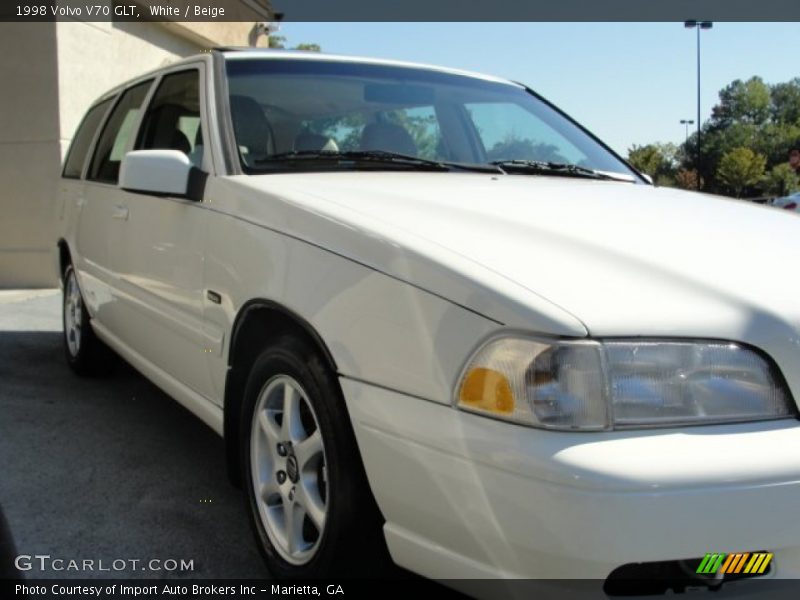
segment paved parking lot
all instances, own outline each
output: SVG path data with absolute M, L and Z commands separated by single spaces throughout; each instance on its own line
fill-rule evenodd
M 127 365 L 121 364 L 111 377 L 97 380 L 76 378 L 68 369 L 62 355 L 59 291 L 41 292 L 0 292 L 0 499 L 20 554 L 46 554 L 67 559 L 103 559 L 106 565 L 115 559 L 182 559 L 195 561 L 193 573 L 156 573 L 130 569 L 108 575 L 131 577 L 255 578 L 266 575 L 245 515 L 243 494 L 229 484 L 226 477 L 222 439 Z M 45 573 L 31 571 L 28 576 L 87 577 L 88 573 L 66 571 Z

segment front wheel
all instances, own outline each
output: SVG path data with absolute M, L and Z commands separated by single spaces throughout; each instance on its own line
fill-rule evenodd
M 390 563 L 381 531 L 382 519 L 369 489 L 345 406 L 336 379 L 310 347 L 296 338 L 284 337 L 259 355 L 251 371 L 246 388 L 242 427 L 242 455 L 248 507 L 257 540 L 270 572 L 278 578 L 306 578 L 371 575 L 387 570 Z

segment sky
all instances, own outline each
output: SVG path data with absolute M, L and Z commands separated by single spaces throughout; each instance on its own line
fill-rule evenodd
M 304 43 L 318 43 L 325 52 L 423 62 L 495 75 L 524 83 L 561 108 L 624 156 L 632 145 L 659 142 L 683 143 L 686 131 L 681 119 L 697 120 L 696 30 L 685 29 L 682 22 L 666 23 L 282 23 L 279 34 L 286 37 L 288 46 Z M 779 83 L 800 76 L 800 23 L 739 23 L 715 22 L 712 29 L 701 31 L 701 119 L 706 120 L 718 98 L 718 91 L 734 80 L 758 75 L 768 83 Z

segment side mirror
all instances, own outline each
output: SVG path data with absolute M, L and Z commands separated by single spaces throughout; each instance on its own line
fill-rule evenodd
M 642 175 L 643 177 L 649 184 L 654 185 L 654 182 L 653 177 L 646 173 L 642 172 Z
M 197 201 L 202 200 L 206 174 L 193 166 L 186 154 L 177 150 L 138 150 L 129 152 L 124 156 L 120 168 L 119 186 L 126 191 L 157 195 L 182 197 Z

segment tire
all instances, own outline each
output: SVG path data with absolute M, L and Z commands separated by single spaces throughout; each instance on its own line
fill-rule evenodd
M 256 358 L 246 385 L 241 424 L 241 451 L 247 508 L 259 547 L 271 574 L 278 579 L 378 576 L 392 572 L 392 568 L 382 531 L 383 520 L 369 488 L 342 395 L 336 378 L 307 344 L 296 338 L 285 335 Z
M 78 283 L 74 269 L 71 264 L 66 270 L 64 275 L 63 312 L 63 335 L 65 355 L 68 364 L 75 373 L 81 376 L 92 376 L 108 374 L 113 364 L 113 355 L 110 349 L 101 341 L 97 338 L 91 326 L 90 319 Z

